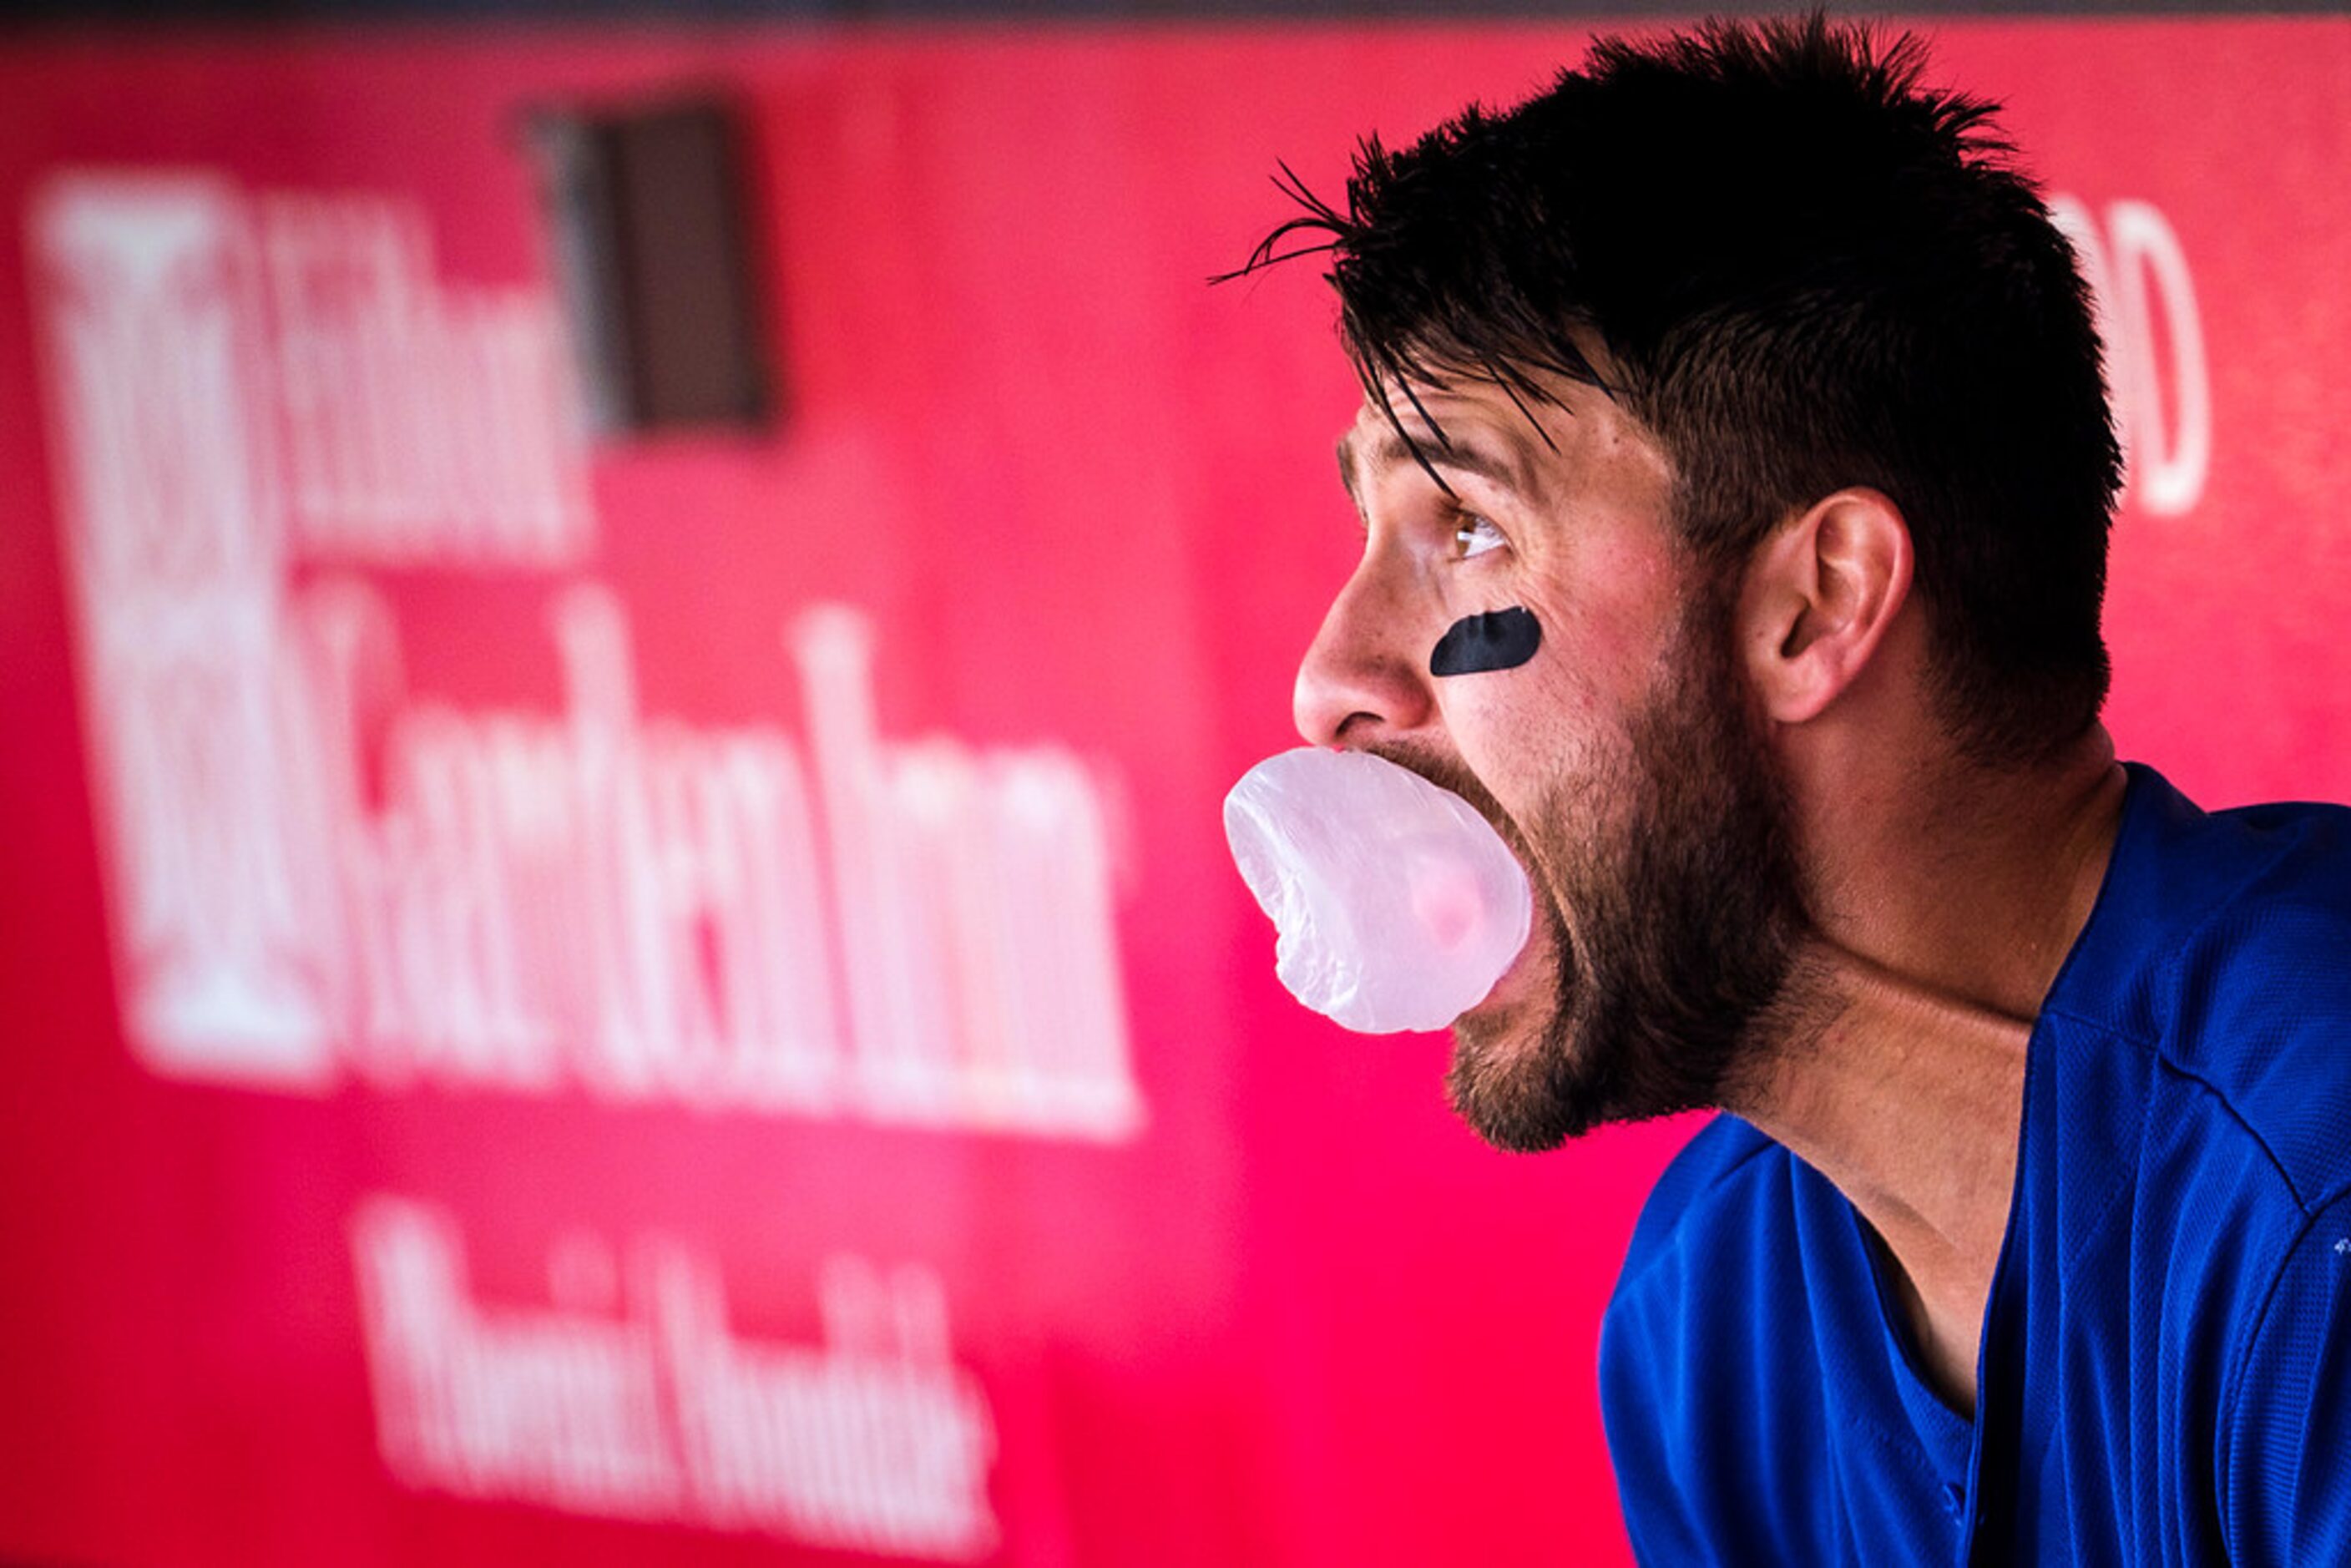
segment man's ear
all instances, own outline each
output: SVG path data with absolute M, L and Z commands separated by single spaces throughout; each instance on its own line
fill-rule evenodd
M 1741 643 L 1748 676 L 1773 721 L 1801 724 L 1825 710 L 1861 676 L 1907 599 L 1914 556 L 1907 524 L 1894 503 L 1879 491 L 1855 487 L 1836 491 L 1782 525 L 1758 547 L 1748 566 L 1740 600 Z

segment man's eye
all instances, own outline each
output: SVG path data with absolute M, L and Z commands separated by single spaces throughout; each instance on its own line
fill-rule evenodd
M 1466 513 L 1459 515 L 1454 531 L 1457 559 L 1469 559 L 1507 544 L 1508 540 L 1495 525 L 1482 517 Z

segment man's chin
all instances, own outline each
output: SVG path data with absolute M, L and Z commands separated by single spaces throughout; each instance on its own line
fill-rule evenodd
M 1551 1064 L 1532 1057 L 1499 1061 L 1477 1043 L 1458 1039 L 1447 1082 L 1447 1099 L 1452 1108 L 1475 1134 L 1496 1149 L 1514 1153 L 1538 1153 L 1554 1150 L 1584 1130 L 1557 1092 Z
M 1581 1105 L 1572 1044 L 1562 1037 L 1557 1020 L 1563 1000 L 1552 987 L 1538 987 L 1520 996 L 1493 996 L 1455 1022 L 1446 1087 L 1451 1107 L 1481 1139 L 1509 1152 L 1539 1152 L 1553 1149 L 1590 1128 Z

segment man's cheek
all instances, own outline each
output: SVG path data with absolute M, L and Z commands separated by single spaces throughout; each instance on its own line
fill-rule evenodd
M 1588 687 L 1558 678 L 1557 653 L 1550 650 L 1518 671 L 1479 680 L 1438 683 L 1443 706 L 1442 723 L 1465 768 L 1486 794 L 1491 809 L 1509 820 L 1506 838 L 1515 832 L 1536 838 L 1558 821 L 1594 809 L 1593 793 L 1614 776 L 1610 727 L 1603 704 Z

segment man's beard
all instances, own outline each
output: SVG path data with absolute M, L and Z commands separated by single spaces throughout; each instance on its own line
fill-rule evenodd
M 1692 604 L 1667 663 L 1676 670 L 1629 723 L 1622 749 L 1602 771 L 1544 801 L 1524 824 L 1511 822 L 1482 788 L 1446 768 L 1423 768 L 1485 810 L 1527 863 L 1555 959 L 1554 992 L 1538 1040 L 1525 1039 L 1537 1002 L 1458 1025 L 1447 1088 L 1455 1109 L 1488 1143 L 1514 1151 L 1549 1150 L 1602 1125 L 1722 1104 L 1759 1066 L 1790 1000 L 1797 956 L 1809 925 L 1795 868 L 1785 796 L 1734 668 L 1727 603 L 1705 593 Z

